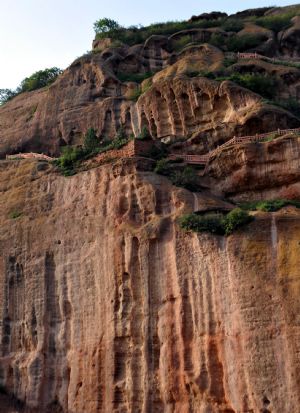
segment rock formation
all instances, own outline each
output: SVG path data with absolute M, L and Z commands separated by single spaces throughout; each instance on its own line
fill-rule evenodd
M 299 405 L 299 309 L 299 248 L 300 214 L 289 208 L 275 215 L 263 214 L 247 229 L 228 238 L 185 234 L 175 223 L 179 213 L 195 209 L 195 196 L 199 205 L 214 202 L 201 195 L 172 187 L 168 181 L 131 162 L 99 167 L 67 179 L 58 175 L 44 163 L 16 161 L 1 163 L 1 261 L 1 340 L 0 377 L 6 391 L 24 402 L 28 411 L 51 412 L 58 405 L 65 412 L 225 412 L 255 411 L 296 412 Z M 13 222 L 9 217 L 10 211 L 19 211 L 21 216 Z
M 298 58 L 297 39 L 299 17 L 294 17 L 290 27 L 279 33 L 260 27 L 266 37 L 250 51 L 265 51 L 269 58 L 240 59 L 229 50 L 230 39 L 252 35 L 258 26 L 252 19 L 276 15 L 281 9 L 266 8 L 242 12 L 228 18 L 222 13 L 194 16 L 188 23 L 193 26 L 152 35 L 135 45 L 111 38 L 94 40 L 92 52 L 78 59 L 49 87 L 21 94 L 0 107 L 0 413 L 298 413 L 300 404 L 300 253 L 300 209 L 290 205 L 275 212 L 252 211 L 253 221 L 228 236 L 182 230 L 179 218 L 195 211 L 200 217 L 212 211 L 224 214 L 236 207 L 237 203 L 282 198 L 289 200 L 300 200 L 300 149 L 297 131 L 255 142 L 231 144 L 233 137 L 299 127 L 300 69 L 290 57 Z M 115 136 L 121 127 L 130 141 L 128 145 L 85 155 L 67 177 L 61 163 L 34 159 L 5 159 L 6 155 L 29 152 L 58 156 L 65 145 L 81 150 L 85 132 L 94 127 L 98 139 L 116 142 Z M 176 158 L 184 154 L 202 156 L 207 163 L 193 169 L 197 182 L 197 192 L 179 187 L 178 174 L 192 171 Z M 221 22 L 243 19 L 243 29 L 228 30 Z M 171 153 L 173 161 L 169 176 L 158 175 L 160 165 L 167 164 Z M 269 78 L 273 79 L 274 102 L 263 95 Z M 261 75 L 259 85 L 250 82 Z M 143 136 L 143 130 L 157 143 Z M 212 151 L 226 142 L 228 146 Z M 144 29 L 133 29 L 142 35 Z

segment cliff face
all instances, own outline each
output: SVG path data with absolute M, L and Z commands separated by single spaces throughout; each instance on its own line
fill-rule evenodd
M 198 150 L 205 151 L 212 148 L 221 141 L 223 142 L 235 134 L 239 135 L 267 131 L 275 127 L 297 127 L 300 123 L 293 115 L 280 109 L 264 104 L 260 96 L 229 82 L 219 82 L 203 78 L 178 77 L 159 80 L 135 102 L 126 98 L 125 94 L 133 92 L 131 86 L 123 84 L 112 74 L 101 57 L 96 55 L 74 63 L 48 90 L 41 90 L 22 94 L 0 108 L 0 157 L 7 153 L 30 152 L 43 152 L 53 155 L 59 155 L 62 146 L 82 144 L 84 134 L 90 127 L 94 128 L 99 136 L 114 137 L 121 126 L 127 134 L 138 134 L 143 126 L 147 127 L 155 139 L 172 135 L 180 137 L 197 136 Z M 201 53 L 197 60 L 201 61 Z
M 117 31 L 118 37 L 94 40 L 93 51 L 79 58 L 48 87 L 19 95 L 0 107 L 0 413 L 299 413 L 300 399 L 300 210 L 288 206 L 275 213 L 255 212 L 253 221 L 227 237 L 182 231 L 177 219 L 186 213 L 229 212 L 236 202 L 281 198 L 300 200 L 299 128 L 284 136 L 282 130 L 300 127 L 300 66 L 293 60 L 299 57 L 299 9 L 296 5 L 290 23 L 285 15 L 293 9 L 267 8 L 242 12 L 228 18 L 222 13 L 203 14 L 185 22 Z M 16 152 L 38 152 L 58 156 L 67 144 L 70 149 L 55 163 L 30 159 L 14 160 Z M 171 181 L 199 190 L 193 193 L 171 185 Z M 274 130 L 278 131 L 278 137 L 262 134 Z M 216 147 L 230 140 L 228 145 L 215 152 Z M 96 133 L 90 131 L 82 149 L 85 134 L 92 127 Z M 153 170 L 167 174 L 171 179 L 155 174 Z
M 212 179 L 211 185 L 220 191 L 226 196 L 236 201 L 245 201 L 249 200 L 282 198 L 295 199 L 300 198 L 299 174 L 300 146 L 299 137 L 291 134 L 284 137 L 275 139 L 269 142 L 238 145 L 224 150 L 211 159 L 207 169 L 207 173 Z
M 148 164 L 130 161 L 95 168 L 70 178 L 61 177 L 47 164 L 28 161 L 15 161 L 0 163 L 0 327 L 1 350 L 0 363 L 1 392 L 2 411 L 9 412 L 150 412 L 224 412 L 297 412 L 300 404 L 299 393 L 300 378 L 299 259 L 300 213 L 290 207 L 275 214 L 260 214 L 251 225 L 227 238 L 205 235 L 187 234 L 177 227 L 176 216 L 216 201 L 212 198 L 173 187 L 168 180 L 150 172 Z M 19 402 L 13 407 L 12 394 Z

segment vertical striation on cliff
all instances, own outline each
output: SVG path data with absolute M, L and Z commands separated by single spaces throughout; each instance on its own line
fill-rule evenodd
M 229 413 L 248 412 L 296 413 L 299 409 L 300 361 L 299 243 L 300 215 L 292 207 L 275 214 L 258 214 L 256 221 L 246 229 L 227 238 L 184 233 L 177 225 L 176 219 L 179 214 L 193 209 L 195 200 L 191 192 L 173 187 L 168 180 L 138 167 L 135 161 L 119 162 L 87 171 L 70 178 L 61 177 L 48 164 L 31 161 L 16 161 L 0 163 L 0 350 L 0 378 L 4 412 L 23 412 L 104 413 L 119 412 Z M 198 202 L 203 202 L 203 196 L 199 193 Z

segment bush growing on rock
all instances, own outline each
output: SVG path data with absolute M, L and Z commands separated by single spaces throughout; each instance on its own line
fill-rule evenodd
M 95 151 L 100 148 L 100 143 L 95 131 L 93 128 L 89 128 L 85 136 L 84 145 L 84 151 L 87 153 L 91 153 Z
M 300 209 L 300 201 L 295 200 L 281 199 L 276 199 L 274 200 L 255 201 L 241 204 L 240 205 L 241 209 L 245 210 L 246 211 L 258 211 L 256 210 L 267 212 L 275 212 L 286 206 L 293 206 Z
M 222 221 L 223 217 L 222 214 L 210 213 L 204 216 L 193 214 L 184 215 L 179 221 L 181 228 L 182 228 L 188 231 L 199 232 L 208 232 L 219 235 L 224 235 L 224 229 L 222 225 Z
M 223 228 L 224 226 L 225 235 L 229 235 L 233 233 L 236 229 L 242 226 L 247 224 L 253 220 L 253 217 L 248 214 L 248 212 L 243 210 L 239 208 L 235 208 L 226 215 L 222 222 Z
M 264 41 L 267 39 L 265 35 L 257 34 L 256 35 L 250 34 L 247 34 L 239 36 L 236 35 L 227 39 L 226 43 L 227 47 L 230 52 L 241 52 L 254 48 L 258 46 Z
M 209 232 L 213 234 L 222 235 L 229 235 L 239 228 L 249 223 L 253 220 L 253 217 L 249 215 L 249 213 L 239 208 L 235 208 L 227 214 L 225 216 L 221 213 L 208 213 L 202 216 L 195 214 L 188 214 L 179 219 L 180 227 L 188 231 L 199 232 Z
M 223 80 L 230 80 L 262 96 L 267 99 L 272 99 L 276 96 L 276 91 L 277 81 L 273 77 L 266 75 L 256 74 L 252 73 L 248 73 L 244 74 L 235 73 L 229 76 L 217 78 L 216 80 L 222 81 Z
M 291 18 L 294 16 L 291 14 L 285 14 L 283 15 L 273 15 L 261 17 L 256 20 L 256 24 L 257 24 L 265 28 L 273 31 L 277 33 L 281 31 L 290 27 L 291 25 Z
M 196 191 L 199 187 L 198 182 L 198 176 L 195 169 L 191 166 L 187 166 L 182 170 L 175 171 L 170 175 L 170 179 L 173 185 L 185 188 L 192 191 Z
M 109 37 L 109 34 L 111 34 L 121 29 L 121 26 L 115 20 L 108 18 L 104 18 L 97 20 L 94 24 L 94 29 L 96 34 L 105 37 Z
M 240 20 L 238 19 L 230 18 L 226 20 L 225 21 L 221 26 L 221 27 L 224 31 L 233 32 L 237 32 L 241 31 L 244 27 L 244 23 Z

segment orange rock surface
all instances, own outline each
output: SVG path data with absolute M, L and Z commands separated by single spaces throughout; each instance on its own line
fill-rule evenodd
M 134 161 L 121 162 L 96 168 L 69 178 L 62 177 L 50 166 L 42 162 L 24 160 L 1 162 L 0 167 L 0 299 L 1 329 L 0 380 L 7 395 L 0 396 L 6 412 L 135 412 L 218 413 L 256 412 L 297 413 L 300 403 L 300 325 L 299 321 L 300 261 L 299 257 L 300 213 L 292 207 L 274 214 L 258 213 L 255 223 L 227 238 L 217 236 L 189 234 L 179 229 L 176 219 L 178 215 L 217 201 L 209 197 L 172 186 L 167 179 L 154 174 Z M 12 218 L 12 212 L 18 212 L 18 217 Z

